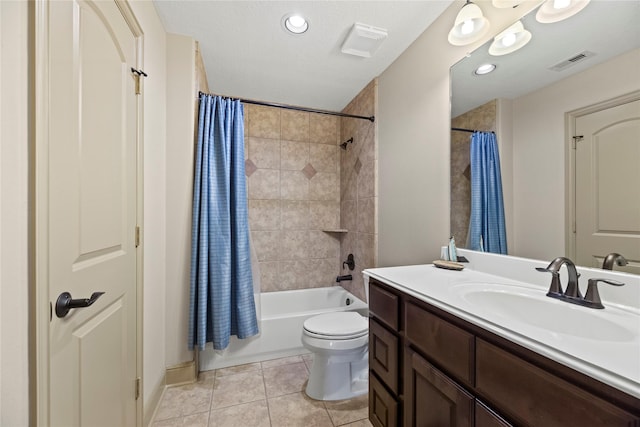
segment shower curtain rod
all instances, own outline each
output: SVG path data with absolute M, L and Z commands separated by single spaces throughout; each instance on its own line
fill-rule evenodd
M 462 128 L 458 128 L 452 127 L 451 130 L 454 131 L 458 131 L 471 133 L 478 132 L 489 132 L 487 131 L 483 131 L 473 130 Z M 494 131 L 490 131 L 491 133 L 495 133 Z
M 374 122 L 375 120 L 375 116 L 363 116 L 331 111 L 314 109 L 304 107 L 300 107 L 266 102 L 250 100 L 239 98 L 225 97 L 231 99 L 236 99 L 243 103 L 264 106 L 293 110 L 307 112 L 323 114 L 350 118 L 361 119 L 365 119 Z M 199 95 L 216 95 L 214 94 L 207 94 L 201 91 L 200 90 Z

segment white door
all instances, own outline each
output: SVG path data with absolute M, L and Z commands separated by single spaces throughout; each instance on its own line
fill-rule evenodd
M 622 254 L 630 263 L 625 267 L 614 266 L 614 269 L 640 274 L 640 101 L 637 100 L 576 118 L 575 124 L 576 134 L 584 137 L 576 143 L 576 258 L 578 264 L 601 268 L 603 259 L 608 253 L 615 252 Z
M 136 64 L 138 54 L 136 37 L 115 1 L 96 1 L 71 0 L 48 2 L 48 114 L 48 273 L 49 297 L 53 307 L 49 329 L 49 421 L 51 426 L 136 426 L 136 332 L 136 217 L 137 185 L 136 181 L 137 113 L 135 78 L 131 70 Z M 90 307 L 72 309 L 62 318 L 56 312 L 57 298 L 66 291 L 75 299 L 87 299 L 95 292 L 105 292 Z

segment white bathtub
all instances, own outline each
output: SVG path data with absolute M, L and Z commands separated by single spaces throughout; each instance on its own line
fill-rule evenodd
M 365 316 L 369 313 L 367 304 L 339 286 L 263 293 L 260 296 L 261 315 L 259 335 L 248 339 L 240 340 L 233 336 L 228 347 L 222 352 L 213 351 L 211 344 L 207 344 L 206 350 L 199 352 L 199 370 L 203 371 L 272 359 L 308 353 L 301 343 L 301 335 L 304 320 L 318 314 L 335 311 L 357 311 Z

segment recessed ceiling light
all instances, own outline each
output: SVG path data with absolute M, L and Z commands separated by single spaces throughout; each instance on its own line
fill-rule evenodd
M 309 26 L 308 21 L 302 16 L 298 14 L 288 14 L 283 17 L 283 25 L 285 29 L 294 34 L 301 34 L 307 31 Z
M 495 70 L 497 65 L 493 64 L 484 64 L 480 66 L 474 71 L 475 76 L 476 75 L 482 75 L 487 74 Z

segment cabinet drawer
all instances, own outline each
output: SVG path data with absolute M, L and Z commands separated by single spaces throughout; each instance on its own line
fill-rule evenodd
M 563 427 L 576 426 L 627 426 L 640 424 L 640 419 L 600 398 L 517 357 L 479 338 L 477 342 L 476 390 L 478 395 L 490 402 L 492 406 L 519 425 L 528 426 Z
M 475 427 L 512 427 L 511 425 L 488 408 L 483 404 L 476 400 L 475 407 Z
M 414 304 L 407 302 L 405 306 L 405 334 L 408 340 L 449 374 L 465 385 L 473 387 L 474 383 L 474 359 L 475 339 L 473 335 L 457 327 Z
M 375 377 L 375 375 L 370 375 L 369 380 L 369 419 L 374 427 L 396 427 L 398 424 L 398 403 L 394 398 Z
M 369 299 L 369 308 L 373 315 L 394 330 L 397 331 L 399 326 L 399 297 L 390 291 L 381 287 L 372 279 L 370 280 Z

